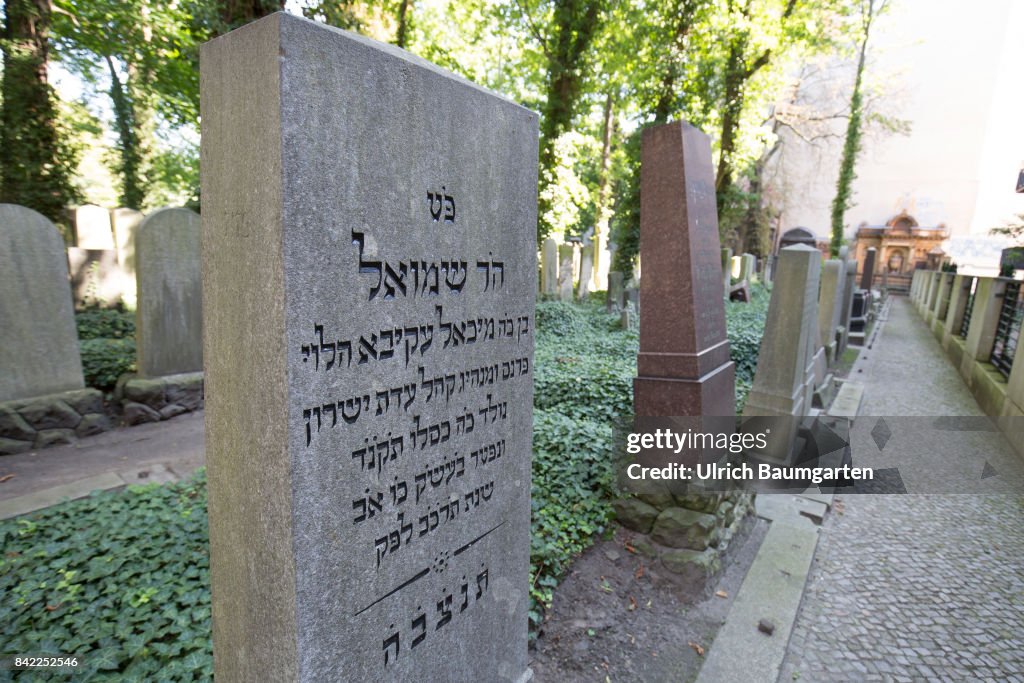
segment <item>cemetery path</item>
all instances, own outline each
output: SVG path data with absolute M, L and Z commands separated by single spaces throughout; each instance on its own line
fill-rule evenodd
M 82 439 L 73 444 L 0 457 L 0 479 L 12 475 L 0 483 L 0 504 L 20 500 L 28 502 L 30 497 L 38 497 L 47 504 L 55 503 L 62 497 L 77 497 L 97 488 L 107 488 L 129 482 L 162 481 L 186 477 L 204 464 L 204 426 L 203 411 L 198 411 L 167 421 L 117 429 Z M 138 473 L 154 473 L 160 471 L 161 477 L 140 478 Z M 55 492 L 56 498 L 46 501 L 47 492 Z M 75 487 L 78 482 L 83 482 L 83 487 Z M 123 481 L 117 482 L 118 474 Z
M 1024 495 L 975 492 L 971 494 L 841 495 L 822 527 L 818 546 L 779 681 L 1024 681 L 1024 552 Z M 865 382 L 864 413 L 877 416 L 979 416 L 983 414 L 921 319 L 905 298 L 895 297 L 873 347 L 864 350 L 850 377 Z M 970 445 L 983 454 L 1004 454 L 1008 446 L 999 431 L 970 432 Z

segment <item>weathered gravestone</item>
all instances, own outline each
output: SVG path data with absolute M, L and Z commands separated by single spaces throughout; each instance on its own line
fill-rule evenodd
M 592 241 L 584 245 L 581 250 L 581 261 L 577 295 L 580 300 L 586 300 L 591 290 L 593 277 L 595 248 Z
M 608 288 L 606 298 L 606 310 L 610 312 L 624 307 L 624 282 L 623 273 L 616 271 L 612 271 L 608 273 Z
M 816 314 L 822 254 L 814 248 L 801 243 L 779 250 L 779 259 L 752 387 L 744 407 L 743 417 L 768 416 L 787 418 L 770 422 L 772 436 L 765 451 L 757 453 L 775 461 L 787 461 L 793 456 L 801 418 L 811 412 L 814 386 L 809 377 L 819 333 Z
M 541 260 L 541 292 L 546 295 L 552 296 L 557 293 L 558 271 L 559 266 L 558 259 L 558 246 L 556 241 L 552 238 L 548 238 L 543 241 Z
M 558 269 L 558 298 L 563 301 L 571 301 L 573 296 L 574 278 L 575 250 L 574 246 L 568 242 L 558 245 L 559 264 Z
M 837 332 L 841 325 L 841 313 L 844 282 L 844 265 L 840 259 L 831 259 L 824 262 L 821 275 L 821 285 L 818 298 L 819 314 L 819 329 L 820 341 L 826 351 L 829 364 L 834 364 L 837 359 Z
M 107 209 L 93 205 L 86 205 L 76 208 L 73 213 L 75 234 L 75 245 L 81 249 L 96 250 L 109 250 L 115 248 L 111 225 L 110 215 Z
M 860 288 L 870 292 L 873 285 L 873 280 L 876 264 L 876 258 L 877 252 L 876 248 L 872 247 L 866 250 L 864 266 L 861 279 Z
M 203 232 L 207 439 L 214 657 L 218 681 L 520 681 L 528 678 L 527 634 L 533 346 L 538 119 L 533 113 L 393 47 L 279 12 L 204 45 L 201 58 Z
M 734 369 L 726 336 L 722 280 L 714 265 L 721 259 L 709 138 L 687 123 L 679 122 L 645 129 L 642 144 L 641 199 L 641 249 L 646 270 L 641 282 L 643 305 L 640 317 L 640 345 L 634 389 L 635 412 L 639 416 L 729 416 L 735 414 Z
M 137 279 L 136 340 L 139 373 L 146 378 L 197 371 L 203 368 L 202 343 L 202 291 L 200 266 L 201 224 L 199 215 L 185 208 L 168 208 L 149 214 L 139 227 L 136 242 Z
M 0 296 L 0 402 L 83 388 L 84 384 L 70 290 L 64 244 L 55 226 L 41 214 L 19 205 L 0 204 Z
M 745 253 L 740 257 L 740 279 L 746 281 L 750 281 L 756 273 L 757 260 L 755 256 L 751 254 Z
M 137 230 L 144 217 L 143 213 L 134 209 L 121 207 L 111 211 L 111 219 L 118 262 L 124 275 L 122 298 L 128 307 L 135 308 L 137 299 L 136 290 L 135 243 Z
M 841 357 L 846 350 L 849 344 L 849 340 L 852 310 L 854 294 L 856 290 L 856 281 L 857 261 L 848 259 L 845 262 L 845 272 L 841 313 L 841 334 L 838 352 L 836 353 Z M 842 250 L 839 255 L 843 257 Z
M 724 295 L 728 296 L 731 286 L 732 248 L 721 248 L 722 273 L 723 279 Z
M 70 246 L 67 250 L 68 266 L 73 299 L 76 307 L 84 307 L 90 305 L 105 307 L 115 306 L 122 301 L 125 277 L 117 258 L 117 253 L 114 249 L 102 250 L 89 250 Z

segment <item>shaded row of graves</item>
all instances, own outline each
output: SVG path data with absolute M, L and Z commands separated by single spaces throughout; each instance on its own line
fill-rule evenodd
M 203 403 L 200 253 L 200 217 L 184 208 L 159 209 L 146 216 L 127 208 L 109 212 L 98 207 L 84 207 L 75 214 L 75 245 L 67 248 L 56 226 L 37 212 L 18 205 L 0 204 L 0 321 L 0 455 L 63 444 L 107 430 L 123 420 L 127 424 L 156 421 L 201 408 Z M 103 300 L 108 304 L 123 301 L 136 307 L 136 376 L 122 378 L 111 402 L 97 389 L 85 387 L 74 308 Z
M 1017 451 L 1024 454 L 1024 435 L 1019 418 L 1024 416 L 1024 363 L 1017 352 L 1024 313 L 1024 298 L 1021 281 L 1004 277 L 984 277 L 942 271 L 916 270 L 913 275 L 910 296 L 916 308 L 962 377 L 986 415 L 994 419 Z

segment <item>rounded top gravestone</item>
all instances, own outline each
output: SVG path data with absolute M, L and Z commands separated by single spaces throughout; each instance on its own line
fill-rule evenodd
M 139 373 L 147 378 L 202 370 L 202 303 L 200 261 L 201 235 L 201 218 L 195 212 L 182 208 L 167 208 L 152 213 L 142 222 L 137 231 L 135 252 L 137 291 L 136 334 Z
M 63 240 L 53 223 L 35 211 L 18 205 L 0 204 L 0 263 L 5 264 L 0 270 L 0 401 L 26 398 L 82 388 L 84 385 Z

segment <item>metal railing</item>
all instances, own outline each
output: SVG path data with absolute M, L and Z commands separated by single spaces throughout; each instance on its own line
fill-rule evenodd
M 990 361 L 1002 375 L 1008 378 L 1012 368 L 1024 314 L 1024 301 L 1021 297 L 1021 281 L 1010 281 L 1006 286 L 996 328 L 995 338 L 991 352 Z
M 963 315 L 959 331 L 959 337 L 967 339 L 972 314 L 975 301 L 975 297 L 978 281 L 977 277 L 970 278 L 969 293 L 965 306 Z

